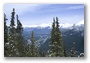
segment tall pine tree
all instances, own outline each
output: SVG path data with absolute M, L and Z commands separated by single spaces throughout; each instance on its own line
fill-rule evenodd
M 63 51 L 62 40 L 61 33 L 59 28 L 59 24 L 58 20 L 59 22 L 58 17 L 56 17 L 56 26 L 55 35 L 56 39 L 55 37 L 56 43 L 56 48 L 55 46 L 56 52 L 56 56 L 63 56 Z
M 27 47 L 28 47 L 27 54 L 26 52 L 27 57 L 37 57 L 38 56 L 38 52 L 36 51 L 38 51 L 35 44 L 34 32 L 32 31 L 30 40 L 31 44 L 30 42 Z
M 53 25 L 52 25 L 52 31 L 51 31 L 51 42 L 50 42 L 50 56 L 59 56 L 59 57 L 62 57 L 63 56 L 62 37 L 61 37 L 61 33 L 59 27 L 58 17 L 56 17 L 56 20 L 55 19 L 53 19 L 54 22 L 53 22 Z M 56 22 L 55 22 L 56 21 Z
M 67 57 L 67 52 L 66 48 L 66 44 L 65 41 L 63 45 L 64 57 Z
M 13 7 L 13 12 L 11 14 L 11 20 L 10 27 L 9 31 L 10 29 L 9 34 L 9 56 L 13 56 L 11 57 L 16 56 L 15 41 L 16 41 L 15 38 L 16 40 L 15 34 L 16 36 L 15 32 L 16 34 L 15 25 L 15 16 L 14 18 L 15 14 L 15 9 Z
M 75 42 L 72 43 L 71 52 L 71 57 L 75 57 L 75 53 L 76 55 L 75 50 Z
M 16 41 L 15 45 L 17 50 L 17 56 L 21 56 L 20 57 L 25 55 L 25 49 L 24 44 L 25 46 L 24 41 L 24 39 L 22 33 L 23 33 L 23 29 L 22 24 L 18 18 L 18 14 L 17 16 L 16 14 L 17 22 L 16 35 Z
M 30 37 L 31 43 L 31 56 L 34 57 L 36 56 L 36 52 L 35 43 L 34 32 L 32 30 L 31 39 Z
M 16 15 L 17 21 L 17 30 L 16 28 L 17 33 L 18 33 L 22 34 L 23 30 L 22 24 L 18 18 L 18 15 Z
M 6 21 L 9 19 L 6 18 L 6 14 L 4 12 L 4 56 L 8 56 L 8 26 L 7 28 Z
M 55 49 L 55 43 L 54 45 L 55 39 L 55 18 L 53 18 L 53 21 L 51 33 L 51 41 L 49 47 L 50 45 L 50 56 L 54 56 L 54 53 L 53 53 Z

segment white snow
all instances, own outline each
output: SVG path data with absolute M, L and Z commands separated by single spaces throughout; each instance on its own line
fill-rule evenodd
M 75 24 L 78 26 L 79 26 L 83 24 L 84 24 L 84 20 L 81 21 Z
M 35 25 L 24 25 L 23 27 L 36 28 L 36 27 L 40 29 L 48 27 L 51 28 L 52 27 L 52 23 L 41 23 L 43 24 Z M 73 26 L 73 25 L 78 26 L 82 25 L 83 23 L 84 25 L 84 20 L 83 20 L 79 21 L 79 22 L 75 24 L 67 23 L 62 23 L 61 22 L 60 27 L 65 28 L 69 28 Z

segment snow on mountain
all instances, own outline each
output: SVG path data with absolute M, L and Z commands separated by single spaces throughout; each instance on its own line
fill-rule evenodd
M 24 28 L 28 27 L 31 28 L 37 28 L 35 27 L 39 28 L 43 28 L 50 27 L 51 29 L 52 25 L 53 24 L 47 24 L 43 23 L 45 24 L 35 25 L 24 25 Z M 65 23 L 64 24 L 60 24 L 60 27 L 65 28 L 71 27 L 73 24 Z
M 50 23 L 42 23 L 44 24 L 36 25 L 25 25 L 22 27 L 27 28 L 25 27 L 30 28 L 35 28 L 39 29 L 46 28 L 50 29 L 52 26 L 52 24 Z M 62 28 L 68 28 L 73 29 L 71 28 L 76 26 L 77 27 L 84 25 L 84 20 L 80 21 L 79 22 L 75 24 L 67 23 L 61 23 L 60 26 Z
M 74 24 L 67 23 L 61 24 L 60 24 L 62 28 L 70 28 L 71 29 L 77 27 L 84 26 L 84 20 L 80 21 L 78 23 Z
M 38 27 L 36 28 L 40 28 L 51 27 L 51 24 L 42 23 L 44 24 L 36 25 L 24 25 L 24 27 L 34 28 Z
M 63 28 L 68 28 L 74 25 L 69 23 L 63 23 L 65 24 L 60 24 L 60 27 Z
M 81 21 L 75 24 L 78 26 L 79 26 L 84 24 L 84 20 Z

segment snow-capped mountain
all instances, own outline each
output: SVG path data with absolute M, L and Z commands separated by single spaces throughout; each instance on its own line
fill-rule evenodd
M 52 24 L 50 23 L 42 23 L 44 24 L 36 25 L 24 25 L 24 28 L 35 28 L 39 29 L 46 28 L 51 28 L 52 26 Z M 60 28 L 72 28 L 74 26 L 80 27 L 80 26 L 84 25 L 84 20 L 81 21 L 75 24 L 65 23 L 60 24 Z
M 46 33 L 48 34 L 51 30 L 51 27 L 50 26 L 40 27 L 42 26 L 39 26 L 35 27 L 24 27 L 24 31 L 25 31 L 29 32 L 34 31 L 36 34 L 40 32 L 40 35 L 43 31 L 43 34 Z M 84 30 L 84 24 L 78 24 L 80 25 L 75 24 L 71 25 L 73 24 L 69 25 L 71 26 L 65 27 L 65 25 L 60 26 L 60 30 L 63 32 L 69 30 L 80 31 Z

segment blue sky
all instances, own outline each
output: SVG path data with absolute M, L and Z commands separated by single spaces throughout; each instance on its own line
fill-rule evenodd
M 24 25 L 28 25 L 26 26 L 33 25 L 46 25 L 50 23 L 52 23 L 53 19 L 53 17 L 56 17 L 56 15 L 59 19 L 60 24 L 68 23 L 71 24 L 80 23 L 80 21 L 84 21 L 84 5 L 82 4 L 5 4 L 4 7 L 4 12 L 7 16 L 8 20 L 7 23 L 10 24 L 11 13 L 13 8 L 15 8 L 16 15 L 17 13 L 19 15 L 19 19 L 22 23 Z

